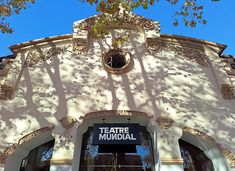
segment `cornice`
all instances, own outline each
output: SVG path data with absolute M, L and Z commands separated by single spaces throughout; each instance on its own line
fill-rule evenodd
M 219 49 L 217 51 L 217 52 L 219 55 L 224 51 L 227 46 L 223 44 L 217 43 L 210 41 L 199 39 L 191 37 L 177 35 L 171 34 L 160 34 L 160 37 L 161 41 L 169 42 L 173 43 L 173 42 L 177 43 L 188 44 L 195 44 L 200 46 L 201 45 L 211 46 L 211 47 Z
M 69 40 L 73 38 L 73 35 L 71 34 L 65 34 L 63 35 L 54 36 L 38 39 L 37 39 L 25 42 L 10 46 L 9 49 L 14 53 L 18 50 L 20 49 L 29 47 L 35 45 L 51 42 L 60 41 L 64 41 Z

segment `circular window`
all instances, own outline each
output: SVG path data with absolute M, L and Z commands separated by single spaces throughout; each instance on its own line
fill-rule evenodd
M 121 74 L 129 71 L 133 65 L 133 61 L 131 57 L 130 53 L 125 52 L 120 49 L 112 49 L 107 52 L 107 53 L 103 55 L 102 62 L 104 66 L 105 69 L 110 73 L 117 74 Z

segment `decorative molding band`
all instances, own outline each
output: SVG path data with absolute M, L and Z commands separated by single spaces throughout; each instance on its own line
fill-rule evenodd
M 184 126 L 180 126 L 184 132 L 186 132 L 196 136 L 198 136 L 202 139 L 208 142 L 213 144 L 217 144 L 215 140 L 213 140 L 215 139 L 202 132 L 196 129 L 190 127 Z
M 72 159 L 52 159 L 50 162 L 50 164 L 55 165 L 71 165 L 72 163 Z
M 150 30 L 154 30 L 154 29 L 160 32 L 160 26 L 158 22 L 155 22 L 150 19 L 145 18 L 132 13 L 126 12 L 122 13 L 124 14 L 119 14 L 115 16 L 119 18 L 119 20 L 123 22 L 123 24 L 129 24 L 138 26 L 147 31 Z M 99 18 L 99 16 L 94 16 L 96 17 L 91 17 L 84 20 L 79 23 L 78 24 L 76 27 L 81 30 L 90 30 L 95 23 L 97 18 Z
M 147 113 L 135 111 L 121 110 L 108 110 L 106 111 L 101 111 L 88 113 L 83 116 L 82 115 L 79 119 L 87 120 L 88 119 L 99 117 L 103 117 L 120 116 L 133 116 L 145 118 L 151 119 L 154 116 L 149 116 Z
M 53 56 L 66 52 L 71 47 L 68 45 L 66 46 L 57 47 L 43 48 L 39 49 L 39 48 L 32 50 L 28 52 L 28 56 L 26 61 L 28 66 L 30 66 L 34 65 L 38 63 L 46 60 Z
M 55 127 L 46 127 L 39 129 L 32 132 L 24 136 L 18 140 L 18 143 L 14 144 L 13 144 L 5 149 L 1 155 L 0 156 L 0 163 L 5 163 L 5 161 L 8 157 L 9 156 L 15 151 L 17 147 L 25 142 L 30 140 L 35 137 L 41 134 L 52 130 Z
M 3 68 L 0 69 L 0 76 L 6 76 L 8 73 L 11 67 L 12 66 L 10 66 L 13 61 L 13 59 L 7 58 L 6 59 L 2 59 L 1 65 L 2 63 L 3 67 Z
M 221 57 L 221 62 L 225 63 L 224 68 L 225 66 L 225 70 L 228 75 L 235 76 L 235 69 L 233 68 L 234 66 L 234 61 L 235 63 L 234 58 L 230 57 L 229 59 L 229 57 L 223 58 L 225 57 Z
M 87 52 L 88 50 L 87 43 L 88 42 L 83 40 L 83 39 L 77 39 L 73 41 L 73 53 L 79 54 L 83 54 Z
M 175 165 L 173 164 L 179 165 L 183 165 L 183 161 L 184 163 L 183 159 L 179 159 L 165 158 L 161 158 L 161 163 L 165 165 Z
M 228 160 L 229 161 L 229 165 L 232 167 L 235 167 L 235 151 L 231 151 L 231 150 L 222 146 L 221 144 L 217 144 L 219 148 L 223 154 Z
M 159 38 L 148 38 L 147 41 L 147 49 L 150 54 L 159 53 L 162 55 L 162 53 L 167 52 L 171 53 L 175 55 L 175 57 L 182 58 L 186 58 L 190 60 L 191 61 L 195 62 L 204 67 L 208 67 L 210 63 L 208 58 L 205 53 L 203 53 L 200 49 L 193 47 L 189 46 L 188 47 L 186 43 L 185 46 L 179 45 L 181 44 L 165 42 Z
M 5 85 L 1 85 L 0 90 L 0 100 L 7 100 L 12 99 L 12 97 L 14 93 L 14 88 L 11 86 Z
M 221 87 L 221 92 L 223 96 L 224 99 L 235 99 L 234 90 L 234 86 L 230 84 L 222 84 Z
M 153 54 L 158 52 L 161 48 L 161 42 L 160 38 L 147 38 L 146 42 L 147 46 L 147 49 L 150 54 Z

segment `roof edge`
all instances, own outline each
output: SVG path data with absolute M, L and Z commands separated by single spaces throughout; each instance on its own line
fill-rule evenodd
M 35 45 L 40 43 L 44 43 L 46 42 L 60 40 L 69 39 L 73 37 L 73 35 L 71 34 L 64 34 L 62 35 L 54 36 L 42 38 L 41 39 L 37 39 L 21 43 L 10 46 L 9 48 L 14 54 L 14 50 L 21 48 L 23 48 L 29 46 Z

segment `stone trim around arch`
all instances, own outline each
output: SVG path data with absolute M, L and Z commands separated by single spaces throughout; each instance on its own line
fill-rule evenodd
M 28 141 L 29 141 L 37 136 L 38 136 L 44 133 L 49 132 L 55 127 L 43 127 L 45 128 L 41 128 L 30 133 L 20 138 L 17 143 L 13 144 L 5 149 L 0 156 L 0 164 L 5 164 L 6 161 L 8 157 L 14 153 L 19 146 Z
M 151 116 L 146 113 L 137 111 L 123 110 L 109 110 L 105 111 L 100 111 L 88 113 L 83 116 L 82 116 L 78 119 L 84 120 L 82 121 L 87 120 L 88 120 L 92 118 L 103 117 L 107 117 L 124 116 L 128 116 L 143 117 L 147 119 L 151 119 L 154 117 L 152 116 Z
M 154 162 L 157 169 L 160 164 L 159 155 L 158 151 L 157 142 L 157 129 L 155 125 L 154 126 L 153 116 L 151 116 L 144 112 L 127 110 L 107 110 L 105 111 L 101 111 L 91 112 L 84 115 L 79 118 L 82 121 L 79 121 L 79 126 L 78 124 L 77 131 L 73 158 L 72 165 L 72 170 L 79 170 L 80 162 L 80 153 L 82 146 L 82 140 L 83 134 L 87 131 L 88 127 L 93 126 L 94 123 L 107 123 L 111 122 L 120 123 L 137 123 L 137 122 L 141 125 L 146 127 L 147 131 L 148 130 L 152 137 L 154 153 Z
M 179 126 L 182 128 L 183 132 L 186 132 L 191 134 L 195 136 L 197 136 L 209 143 L 213 145 L 218 148 L 223 155 L 228 161 L 229 166 L 231 167 L 235 167 L 235 152 L 234 152 L 229 149 L 225 147 L 224 146 L 224 145 L 217 143 L 215 139 L 212 137 L 203 132 L 193 128 L 185 126 Z

